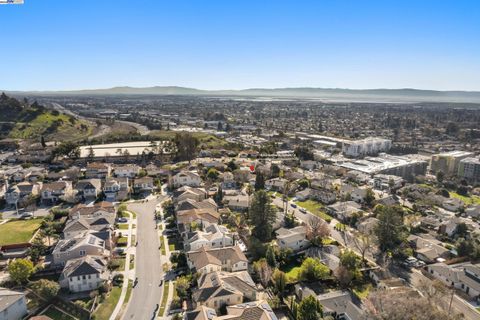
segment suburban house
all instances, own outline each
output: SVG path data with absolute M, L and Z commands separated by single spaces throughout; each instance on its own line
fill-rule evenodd
M 125 177 L 121 178 L 106 178 L 103 188 L 103 192 L 105 196 L 105 200 L 111 202 L 120 201 L 124 200 L 128 198 L 129 190 L 129 177 Z
M 191 199 L 187 199 L 177 203 L 175 207 L 176 212 L 177 211 L 181 211 L 195 209 L 209 209 L 217 211 L 218 207 L 216 203 L 212 198 L 208 198 L 198 202 L 194 200 Z
M 97 178 L 93 178 L 89 179 L 79 180 L 75 186 L 75 190 L 77 191 L 76 197 L 81 201 L 91 201 L 96 199 L 99 195 L 102 189 L 101 188 L 101 180 Z
M 193 292 L 192 297 L 196 305 L 203 305 L 218 310 L 223 306 L 237 304 L 243 302 L 245 298 L 249 300 L 256 300 L 257 296 L 257 289 L 253 281 L 247 271 L 241 271 L 232 273 L 226 272 L 214 272 L 206 274 L 202 274 L 197 281 L 198 285 L 198 289 Z
M 71 181 L 55 181 L 57 182 L 44 183 L 41 190 L 41 198 L 43 203 L 48 204 L 54 204 L 61 200 L 66 201 L 73 196 L 73 189 Z
M 447 265 L 441 262 L 439 263 L 432 264 L 427 267 L 428 272 L 436 278 L 442 281 L 448 286 L 453 286 L 457 289 L 463 291 L 473 299 L 480 301 L 480 264 L 463 263 L 452 265 Z
M 126 165 L 118 166 L 114 167 L 114 173 L 115 177 L 120 178 L 133 178 L 137 176 L 140 173 L 141 167 L 135 164 L 128 164 Z
M 236 184 L 235 178 L 233 174 L 233 173 L 227 171 L 227 172 L 222 173 L 220 176 L 221 182 L 222 180 L 221 185 L 222 189 L 225 190 L 235 189 L 237 185 Z
M 283 178 L 274 178 L 265 181 L 265 189 L 274 191 L 283 192 L 285 185 L 287 182 L 287 180 Z
M 102 231 L 112 231 L 114 222 L 110 214 L 106 215 L 99 214 L 95 216 L 89 217 L 84 217 L 72 219 L 68 220 L 63 230 L 64 238 L 67 239 L 73 238 L 86 233 L 84 232 L 95 231 L 99 232 Z
M 311 199 L 314 200 L 318 201 L 324 204 L 330 204 L 335 202 L 336 201 L 336 197 L 335 193 L 329 190 L 323 189 L 315 189 L 307 188 L 303 190 L 296 193 L 295 196 L 299 201 L 303 201 Z
M 106 258 L 94 256 L 87 256 L 67 261 L 60 277 L 59 282 L 61 287 L 67 289 L 71 292 L 76 292 L 91 291 L 100 287 L 108 278 L 107 263 Z
M 197 188 L 186 186 L 176 189 L 173 194 L 174 198 L 174 202 L 177 203 L 188 199 L 193 200 L 198 202 L 203 200 L 207 198 L 207 192 L 202 188 Z
M 97 179 L 104 179 L 110 176 L 111 172 L 111 168 L 110 164 L 98 162 L 91 162 L 93 163 L 88 163 L 85 170 L 85 177 L 88 179 L 96 178 Z
M 191 268 L 194 272 L 198 272 L 202 274 L 217 271 L 224 271 L 233 272 L 237 271 L 248 270 L 248 260 L 244 254 L 238 246 L 232 246 L 234 247 L 217 248 L 207 249 L 204 247 L 196 251 L 191 251 L 187 253 L 187 259 L 190 270 Z
M 204 306 L 198 306 L 195 310 L 187 312 L 184 317 L 185 320 L 260 320 L 279 320 L 268 303 L 263 300 L 255 301 L 234 305 L 226 305 L 227 314 L 222 316 L 217 316 L 215 309 Z
M 206 227 L 204 232 L 199 230 L 194 232 L 186 233 L 186 238 L 184 242 L 185 250 L 188 251 L 194 251 L 198 250 L 203 247 L 210 248 L 219 248 L 229 246 L 233 246 L 234 242 L 232 235 L 226 227 L 215 223 Z
M 298 226 L 291 229 L 281 228 L 276 231 L 277 238 L 276 241 L 279 247 L 283 249 L 290 249 L 293 251 L 298 251 L 306 249 L 311 243 L 306 239 L 306 226 Z
M 73 219 L 77 219 L 82 217 L 85 218 L 108 217 L 109 221 L 113 221 L 116 215 L 116 211 L 112 203 L 103 201 L 94 204 L 93 206 L 88 206 L 84 204 L 78 204 L 71 209 L 70 208 L 69 217 Z
M 241 194 L 239 195 L 224 195 L 223 200 L 230 209 L 235 211 L 244 212 L 248 210 L 249 208 L 249 197 L 250 196 Z
M 144 178 L 139 178 L 134 180 L 133 188 L 135 193 L 140 194 L 149 194 L 153 192 L 155 188 L 154 181 L 152 177 L 142 177 Z
M 18 204 L 21 205 L 24 200 L 30 196 L 37 196 L 40 192 L 42 184 L 40 183 L 21 182 L 8 188 L 4 196 L 6 201 L 7 205 L 14 206 Z
M 336 319 L 353 320 L 366 320 L 367 317 L 360 305 L 350 292 L 346 290 L 340 290 L 324 293 L 315 291 L 306 284 L 300 284 L 295 285 L 295 292 L 299 299 L 303 299 L 309 296 L 314 296 L 321 305 L 322 304 L 324 316 L 330 315 Z
M 217 211 L 210 209 L 191 209 L 189 210 L 179 211 L 176 213 L 177 219 L 177 225 L 180 233 L 184 232 L 189 231 L 190 224 L 195 223 L 198 225 L 205 227 L 213 223 L 217 223 L 219 219 L 220 215 Z
M 401 177 L 392 175 L 380 174 L 376 174 L 373 178 L 373 185 L 375 189 L 382 190 L 387 190 L 391 189 L 395 190 L 400 188 L 402 187 L 404 183 L 404 179 Z
M 358 203 L 363 203 L 367 194 L 367 189 L 352 186 L 348 184 L 343 184 L 340 190 L 340 195 L 345 198 L 346 197 L 350 197 L 350 200 L 354 201 Z
M 442 243 L 435 239 L 428 239 L 415 235 L 410 235 L 407 239 L 414 249 L 416 254 L 416 257 L 426 263 L 442 262 L 444 260 L 450 257 L 451 255 L 450 251 L 444 247 L 440 245 Z
M 202 184 L 202 180 L 198 173 L 191 171 L 181 171 L 172 177 L 172 182 L 174 187 L 176 188 L 184 186 L 197 187 L 198 187 Z
M 24 319 L 22 318 L 28 314 L 27 306 L 27 300 L 24 293 L 0 287 L 0 319 L 5 320 L 11 320 Z
M 92 234 L 85 235 L 81 235 L 70 239 L 59 240 L 54 249 L 52 253 L 54 265 L 64 265 L 69 260 L 84 257 L 88 255 L 107 257 L 110 257 L 110 252 L 107 248 L 104 240 Z
M 338 202 L 332 205 L 326 207 L 326 212 L 336 217 L 342 221 L 346 221 L 350 219 L 355 215 L 360 215 L 362 211 L 359 204 L 353 201 L 348 201 L 344 202 Z

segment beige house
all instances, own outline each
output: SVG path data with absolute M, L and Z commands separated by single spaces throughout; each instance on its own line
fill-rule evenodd
M 74 259 L 81 258 L 90 255 L 94 256 L 109 257 L 111 252 L 106 247 L 105 241 L 91 233 L 86 233 L 88 234 L 78 236 L 70 239 L 64 239 L 59 241 L 52 252 L 53 262 L 56 265 L 65 265 L 67 261 Z
M 193 270 L 202 274 L 217 271 L 227 271 L 232 272 L 246 270 L 248 269 L 248 260 L 244 254 L 238 246 L 232 246 L 234 247 L 217 248 L 207 249 L 203 247 L 199 250 L 195 251 L 191 251 L 187 253 L 187 259 L 189 267 Z
M 71 292 L 80 292 L 96 290 L 108 279 L 107 260 L 102 257 L 92 256 L 87 256 L 81 258 L 70 260 L 66 263 L 59 280 L 60 286 L 63 288 L 67 288 Z

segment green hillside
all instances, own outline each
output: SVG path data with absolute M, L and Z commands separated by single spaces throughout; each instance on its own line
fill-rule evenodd
M 0 97 L 0 138 L 6 137 L 24 139 L 38 139 L 43 135 L 48 140 L 73 140 L 83 138 L 91 134 L 92 129 L 90 125 L 84 121 L 78 120 L 71 116 L 60 113 L 58 111 L 48 109 L 36 103 L 30 104 L 26 102 L 21 102 L 2 93 Z

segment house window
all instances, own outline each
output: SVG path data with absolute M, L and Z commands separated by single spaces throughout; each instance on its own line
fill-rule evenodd
M 80 256 L 84 256 L 86 254 L 85 250 L 80 250 L 79 253 Z

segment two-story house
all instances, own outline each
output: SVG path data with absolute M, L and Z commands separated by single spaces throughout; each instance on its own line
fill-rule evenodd
M 58 241 L 52 253 L 53 261 L 54 265 L 65 265 L 67 261 L 83 257 L 90 255 L 94 256 L 109 257 L 111 252 L 106 248 L 105 240 L 102 239 L 90 233 L 85 235 L 80 235 L 76 237 L 69 239 L 65 239 Z
M 60 277 L 59 282 L 61 287 L 65 288 L 74 293 L 94 290 L 100 287 L 108 278 L 107 260 L 103 257 L 99 256 L 87 256 L 67 261 Z
M 104 184 L 103 188 L 103 192 L 105 196 L 105 200 L 110 202 L 121 201 L 128 198 L 129 190 L 129 177 L 124 177 L 122 178 L 107 178 Z
M 202 184 L 202 180 L 198 173 L 191 171 L 182 171 L 173 176 L 172 180 L 174 188 L 178 188 L 183 186 L 198 187 Z
M 135 164 L 126 164 L 128 165 L 123 165 L 114 167 L 114 173 L 115 177 L 120 178 L 133 178 L 137 176 L 140 173 L 141 167 Z
M 24 200 L 30 196 L 37 196 L 40 192 L 42 185 L 41 183 L 21 182 L 20 183 L 10 186 L 7 190 L 5 194 L 5 200 L 8 205 L 12 206 L 21 205 L 23 200 Z
M 232 246 L 234 247 L 214 248 L 208 249 L 204 247 L 196 251 L 191 251 L 187 253 L 187 259 L 189 268 L 194 272 L 198 272 L 202 274 L 217 271 L 225 271 L 232 272 L 246 270 L 248 269 L 248 260 L 245 255 L 241 250 L 239 246 Z
M 41 198 L 43 203 L 48 204 L 54 204 L 60 201 L 65 201 L 73 196 L 73 189 L 71 181 L 57 181 L 43 184 L 41 191 Z
M 105 178 L 110 176 L 111 172 L 111 165 L 107 163 L 95 162 L 91 162 L 93 163 L 88 163 L 85 170 L 85 177 L 88 179 L 96 178 L 97 179 L 105 179 Z
M 89 179 L 79 180 L 75 186 L 75 190 L 77 191 L 76 197 L 81 201 L 88 201 L 95 200 L 99 195 L 102 189 L 101 188 L 101 180 L 97 178 L 93 178 Z

